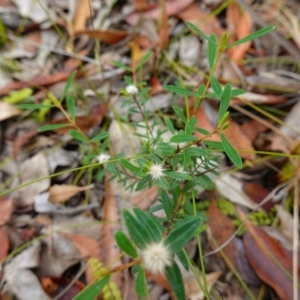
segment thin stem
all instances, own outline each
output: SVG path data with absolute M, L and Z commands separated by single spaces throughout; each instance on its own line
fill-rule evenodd
M 177 201 L 174 209 L 171 216 L 166 229 L 166 235 L 168 235 L 170 231 L 173 224 L 175 218 L 177 214 L 182 202 L 184 198 L 184 194 L 182 193 L 181 193 Z

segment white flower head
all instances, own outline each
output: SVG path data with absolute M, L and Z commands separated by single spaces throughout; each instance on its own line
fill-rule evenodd
M 102 153 L 96 157 L 97 161 L 101 164 L 105 163 L 106 162 L 111 158 L 110 155 L 109 155 L 105 153 Z
M 149 170 L 148 173 L 150 175 L 151 175 L 153 179 L 158 179 L 166 175 L 162 172 L 165 170 L 162 166 L 163 165 L 158 164 L 154 164 L 152 165 L 151 165 Z
M 131 84 L 127 86 L 126 87 L 125 89 L 128 94 L 132 95 L 136 95 L 138 93 L 138 89 L 135 85 Z
M 141 251 L 141 257 L 143 261 L 143 264 L 144 268 L 152 273 L 164 273 L 165 268 L 166 266 L 170 266 L 172 263 L 172 256 L 167 246 L 163 244 L 162 240 L 161 242 L 147 245 L 145 249 Z

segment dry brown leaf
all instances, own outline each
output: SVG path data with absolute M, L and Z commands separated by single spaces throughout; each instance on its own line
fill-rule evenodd
M 126 21 L 130 24 L 135 26 L 138 22 L 140 18 L 148 18 L 156 20 L 159 18 L 160 14 L 160 8 L 157 6 L 142 13 L 138 12 L 133 13 L 126 17 Z M 188 0 L 184 1 L 180 0 L 174 0 L 172 1 L 165 1 L 165 7 L 167 16 L 171 16 L 177 14 L 187 7 L 188 5 L 194 1 L 195 0 Z
M 9 240 L 6 228 L 5 226 L 1 226 L 0 229 L 0 243 L 1 241 L 0 248 L 0 261 L 7 256 L 9 248 Z
M 231 22 L 235 23 L 236 33 L 236 39 L 238 40 L 243 38 L 251 34 L 252 32 L 252 20 L 251 15 L 250 13 L 246 11 L 242 11 L 237 3 L 234 3 L 228 8 L 233 7 L 236 11 L 235 15 L 239 15 L 240 16 L 234 18 Z M 249 41 L 248 42 L 232 47 L 228 50 L 228 55 L 231 59 L 236 60 L 240 60 L 245 56 L 246 52 L 250 49 L 252 43 L 253 42 Z
M 20 151 L 22 147 L 30 141 L 33 137 L 37 135 L 37 131 L 36 130 L 32 130 L 28 132 L 26 132 L 20 135 L 14 140 L 13 147 L 13 156 L 15 161 L 17 161 L 17 158 Z
M 80 187 L 71 185 L 54 185 L 50 187 L 49 192 L 49 197 L 48 201 L 55 204 L 60 203 L 66 201 L 79 192 L 85 191 L 94 187 L 92 185 Z
M 114 44 L 119 42 L 125 38 L 128 34 L 128 32 L 119 30 L 112 29 L 109 29 L 105 30 L 82 30 L 77 32 L 77 35 L 87 35 L 91 38 L 98 40 L 100 40 L 108 44 Z
M 76 33 L 86 28 L 86 21 L 91 17 L 91 13 L 90 9 L 92 9 L 92 5 L 89 4 L 89 0 L 78 0 L 77 3 L 75 13 L 73 20 L 73 32 Z
M 0 198 L 0 227 L 9 221 L 13 211 L 13 201 L 10 199 Z
M 251 160 L 255 159 L 256 156 L 254 152 L 255 150 L 252 145 L 252 143 L 250 139 L 244 134 L 240 127 L 240 125 L 233 121 L 231 121 L 229 127 L 223 132 L 224 134 L 232 145 L 238 150 L 243 150 L 250 151 L 253 153 L 244 152 L 240 152 L 240 156 L 244 159 L 248 159 Z
M 211 238 L 209 242 L 212 248 L 215 249 L 219 246 L 228 241 L 231 237 L 235 231 L 235 227 L 231 219 L 222 213 L 216 204 L 215 199 L 211 204 L 207 212 L 208 224 L 210 231 Z M 232 240 L 227 246 L 222 249 L 229 260 L 234 266 L 235 264 L 236 249 L 235 244 Z
M 166 11 L 165 4 L 167 2 L 163 1 L 162 0 L 161 9 L 160 21 L 159 36 L 159 45 L 160 49 L 163 49 L 167 44 L 169 40 L 169 34 L 168 17 Z
M 156 199 L 157 197 L 158 190 L 157 186 L 153 186 L 153 187 L 141 190 L 141 191 L 134 195 L 132 195 L 129 197 L 129 201 L 136 207 L 141 208 L 139 209 L 146 210 L 150 208 L 150 207 Z
M 181 11 L 177 14 L 179 18 L 180 18 L 184 21 L 190 21 L 208 36 L 214 33 L 215 34 L 220 38 L 223 32 L 224 31 L 220 25 L 216 16 L 206 14 L 200 10 L 200 6 L 197 3 L 193 2 L 187 7 L 183 10 Z
M 103 206 L 103 219 L 102 217 L 103 225 L 101 232 L 100 242 L 101 246 L 101 261 L 104 266 L 108 266 L 111 268 L 118 266 L 122 264 L 121 260 L 119 259 L 121 252 L 116 243 L 114 237 L 115 232 L 120 228 L 119 224 L 120 220 L 119 210 L 112 190 L 111 184 L 108 180 L 109 176 L 106 176 L 104 205 Z M 120 290 L 122 287 L 122 273 L 118 272 L 113 274 L 111 278 L 117 285 Z
M 12 117 L 20 115 L 23 112 L 20 110 L 15 106 L 11 104 L 7 103 L 3 101 L 0 101 L 0 121 L 2 121 Z

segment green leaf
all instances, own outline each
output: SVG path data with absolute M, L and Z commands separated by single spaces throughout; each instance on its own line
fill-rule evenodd
M 109 133 L 107 132 L 102 132 L 100 133 L 93 138 L 92 139 L 93 142 L 97 142 L 106 138 L 109 137 Z
M 70 129 L 72 130 L 69 130 L 69 134 L 75 139 L 83 143 L 87 143 L 88 141 L 88 139 L 81 133 L 74 129 Z
M 66 96 L 70 88 L 74 81 L 77 71 L 76 70 L 72 72 L 69 77 L 67 81 L 64 89 L 60 98 L 60 101 L 62 101 Z
M 185 88 L 180 87 L 171 85 L 167 85 L 162 87 L 164 88 L 164 89 L 171 92 L 182 95 L 196 97 L 197 95 L 196 93 Z
M 134 173 L 136 173 L 140 171 L 140 168 L 137 167 L 131 163 L 127 160 L 125 159 L 121 159 L 120 162 L 124 168 L 129 170 Z
M 183 249 L 182 249 L 176 253 L 177 256 L 183 267 L 188 271 L 189 271 L 189 262 Z
M 222 87 L 218 81 L 213 75 L 211 78 L 211 86 L 214 92 L 219 99 L 221 98 L 222 94 Z
M 169 220 L 171 217 L 171 215 L 173 211 L 173 206 L 171 201 L 168 196 L 168 194 L 164 191 L 162 191 L 161 194 L 161 198 L 163 207 L 167 217 Z
M 38 109 L 49 108 L 56 107 L 53 105 L 40 104 L 28 103 L 23 103 L 25 104 L 21 104 L 17 105 L 18 108 L 23 109 Z
M 189 152 L 190 151 L 185 151 L 189 149 L 188 148 L 183 151 L 184 156 L 184 160 L 183 162 L 185 167 L 189 167 L 191 164 L 191 156 Z
M 189 127 L 190 125 L 191 135 L 194 130 L 197 123 L 197 120 L 195 116 L 193 115 L 188 122 Z
M 185 173 L 172 171 L 167 171 L 169 172 L 165 172 L 166 175 L 172 178 L 180 180 L 191 180 L 192 178 L 191 176 Z
M 219 150 L 224 151 L 223 144 L 220 142 L 212 141 L 204 140 L 203 143 L 211 147 L 212 148 Z
M 142 211 L 141 209 L 135 208 L 134 207 L 134 212 L 140 224 L 140 226 L 143 226 L 148 232 L 151 239 L 151 241 L 159 242 L 162 239 L 161 232 L 164 228 L 165 227 L 161 228 L 160 227 L 155 219 L 150 215 L 146 212 Z
M 171 252 L 175 254 L 176 253 L 181 250 L 194 235 L 199 226 L 202 224 L 202 220 L 197 217 L 188 217 L 180 222 L 180 226 L 173 227 L 173 228 L 169 234 L 165 239 L 164 242 L 169 248 Z
M 169 190 L 170 188 L 170 186 L 167 180 L 163 177 L 160 177 L 162 178 L 158 178 L 160 179 L 156 181 L 157 184 L 160 188 Z
M 144 269 L 140 266 L 140 267 L 138 270 L 137 277 L 135 283 L 135 290 L 138 296 L 142 298 L 146 298 L 147 294 L 147 284 L 146 277 Z
M 107 275 L 100 280 L 96 282 L 93 284 L 89 285 L 73 298 L 73 300 L 92 300 L 96 299 L 103 289 L 107 283 L 110 277 L 111 276 Z
M 206 190 L 213 190 L 214 186 L 213 182 L 212 181 L 209 177 L 204 174 L 202 175 L 193 177 L 193 181 L 196 185 L 200 186 Z
M 149 234 L 148 230 L 143 227 L 140 226 L 140 222 L 131 214 L 126 210 L 123 210 L 123 218 L 129 233 L 132 239 L 139 248 L 144 248 L 147 244 L 151 243 L 151 238 Z
M 242 89 L 233 89 L 232 92 L 232 97 L 236 97 L 244 94 L 248 92 Z
M 172 266 L 167 266 L 165 270 L 165 274 L 168 280 L 177 299 L 178 300 L 185 300 L 186 298 L 184 285 L 182 277 L 181 272 L 177 264 L 174 262 Z
M 248 36 L 237 41 L 228 45 L 227 48 L 227 49 L 234 46 L 239 45 L 246 42 L 253 40 L 262 36 L 274 30 L 275 28 L 275 26 L 270 26 L 265 28 L 264 28 L 257 31 L 253 33 Z
M 202 134 L 206 136 L 210 134 L 209 131 L 208 131 L 205 129 L 196 127 L 195 130 L 196 131 L 201 133 Z
M 131 242 L 125 234 L 120 230 L 118 230 L 115 234 L 115 238 L 116 242 L 120 249 L 128 255 L 134 258 L 137 258 L 138 256 L 137 252 L 135 248 Z
M 228 108 L 230 103 L 231 97 L 231 92 L 232 88 L 230 84 L 229 83 L 225 85 L 221 98 L 219 110 L 219 114 L 218 119 L 220 122 L 227 111 Z
M 229 158 L 238 168 L 242 168 L 243 165 L 242 160 L 240 156 L 236 150 L 230 143 L 224 135 L 225 134 L 220 133 L 220 135 L 223 147 L 225 152 Z
M 38 128 L 38 132 L 49 131 L 58 129 L 66 127 L 68 127 L 71 125 L 69 124 L 51 124 L 49 125 L 40 126 L 42 127 Z
M 173 125 L 172 121 L 166 116 L 164 116 L 164 121 L 167 127 L 172 134 L 175 134 L 176 132 Z
M 137 70 L 144 65 L 149 58 L 153 55 L 153 51 L 150 51 L 144 55 L 139 62 L 135 67 L 134 69 L 135 71 Z
M 207 53 L 209 66 L 210 70 L 213 70 L 214 65 L 215 61 L 215 58 L 217 50 L 217 39 L 215 34 L 211 34 L 210 36 L 210 40 L 208 42 L 208 46 Z M 214 42 L 214 43 L 212 42 L 213 40 Z
M 205 156 L 207 155 L 206 151 L 199 147 L 189 147 L 184 150 L 184 152 L 188 152 L 190 156 L 194 156 L 198 157 L 201 156 Z
M 151 175 L 146 175 L 148 176 L 143 177 L 138 183 L 136 187 L 136 189 L 137 191 L 142 189 L 142 188 L 146 187 L 146 185 L 150 182 L 151 178 Z
M 197 137 L 190 135 L 181 134 L 177 134 L 170 138 L 169 143 L 183 143 L 197 141 L 198 139 Z
M 113 61 L 115 60 L 112 61 L 113 63 L 114 64 L 118 67 L 127 71 L 132 72 L 132 71 L 129 67 L 118 61 Z
M 198 87 L 196 99 L 194 107 L 194 112 L 196 112 L 200 105 L 200 101 L 202 98 L 203 93 L 205 89 L 205 86 L 206 85 L 202 84 Z
M 186 118 L 181 108 L 176 106 L 174 106 L 172 107 L 177 116 L 186 124 L 187 122 Z
M 69 113 L 72 120 L 73 121 L 75 121 L 75 103 L 74 98 L 71 94 L 67 94 L 67 100 L 66 98 L 67 108 Z
M 208 41 L 212 42 L 210 43 L 215 43 L 215 41 L 214 40 L 210 40 L 212 39 L 206 35 L 197 27 L 193 24 L 189 22 L 186 22 L 187 26 L 192 30 L 194 31 L 200 36 Z

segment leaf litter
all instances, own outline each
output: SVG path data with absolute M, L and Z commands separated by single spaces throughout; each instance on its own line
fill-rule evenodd
M 123 99 L 119 92 L 126 84 L 123 79 L 125 71 L 114 64 L 116 60 L 133 68 L 149 50 L 155 50 L 149 62 L 143 66 L 142 79 L 152 88 L 151 99 L 147 104 L 151 122 L 159 115 L 168 115 L 179 130 L 183 124 L 169 113 L 172 105 L 183 106 L 186 99 L 163 90 L 162 85 L 176 82 L 196 88 L 207 79 L 208 65 L 206 58 L 207 42 L 189 31 L 184 22 L 189 20 L 207 35 L 215 34 L 219 39 L 225 30 L 231 31 L 231 43 L 251 33 L 253 29 L 277 24 L 276 31 L 259 39 L 231 48 L 215 70 L 215 75 L 224 86 L 229 82 L 236 88 L 244 88 L 248 93 L 233 97 L 230 103 L 231 124 L 224 133 L 229 142 L 238 150 L 244 161 L 244 168 L 238 172 L 232 169 L 226 157 L 221 161 L 219 177 L 212 173 L 207 174 L 215 183 L 215 191 L 209 194 L 200 189 L 196 198 L 201 210 L 207 212 L 209 231 L 203 234 L 204 255 L 216 248 L 220 254 L 205 257 L 210 263 L 205 266 L 212 297 L 226 299 L 246 299 L 246 294 L 256 297 L 263 281 L 268 285 L 263 295 L 291 300 L 293 265 L 298 250 L 294 248 L 296 219 L 293 210 L 294 195 L 291 187 L 298 184 L 299 172 L 299 78 L 297 60 L 300 56 L 297 18 L 300 8 L 296 1 L 283 1 L 282 5 L 266 0 L 257 3 L 238 1 L 224 5 L 219 1 L 163 1 L 161 6 L 157 1 L 139 1 L 119 3 L 90 1 L 0 1 L 0 63 L 1 67 L 0 100 L 0 226 L 0 256 L 1 264 L 0 279 L 6 282 L 1 291 L 2 295 L 14 294 L 18 299 L 50 299 L 62 292 L 70 299 L 95 277 L 95 264 L 98 268 L 120 266 L 124 261 L 114 241 L 114 234 L 122 225 L 121 209 L 136 207 L 147 209 L 157 204 L 157 186 L 132 193 L 115 180 L 108 182 L 106 174 L 96 171 L 96 158 L 90 158 L 83 145 L 68 133 L 70 127 L 58 128 L 47 133 L 37 132 L 37 128 L 45 124 L 58 125 L 68 123 L 68 119 L 49 106 L 50 93 L 59 100 L 63 95 L 65 85 L 73 70 L 78 70 L 72 92 L 75 102 L 76 125 L 85 135 L 94 136 L 108 129 L 110 136 L 109 154 L 112 158 L 121 153 L 128 157 L 136 155 L 144 142 L 129 122 L 139 122 L 143 119 L 137 111 L 128 112 L 122 105 Z M 194 97 L 187 96 L 190 104 L 190 115 L 195 115 L 198 127 L 212 131 L 217 122 L 218 104 L 213 98 L 205 99 L 197 111 L 193 112 Z M 124 272 L 116 273 L 110 280 L 125 300 L 127 294 L 136 299 L 132 274 Z M 166 299 L 165 291 L 171 292 L 165 278 L 148 274 L 150 294 L 157 299 Z M 187 299 L 205 299 L 190 272 L 184 275 Z M 191 244 L 194 262 L 199 264 L 195 244 Z M 80 286 L 73 295 L 66 282 Z M 246 283 L 246 287 L 232 275 L 237 271 Z M 21 105 L 36 104 L 37 108 L 24 110 Z M 267 197 L 281 185 L 283 192 Z M 94 164 L 92 168 L 78 169 L 89 162 Z M 90 258 L 96 259 L 94 267 L 89 263 Z M 194 132 L 200 139 L 203 135 L 199 132 Z M 244 222 L 246 227 L 236 232 Z M 214 135 L 211 142 L 219 142 Z M 234 239 L 221 248 L 234 235 Z

